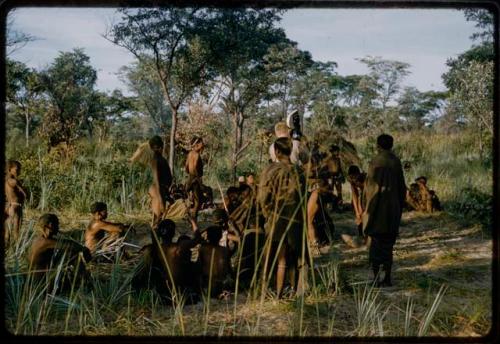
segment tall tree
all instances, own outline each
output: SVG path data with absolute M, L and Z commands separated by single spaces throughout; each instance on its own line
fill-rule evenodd
M 266 68 L 265 56 L 274 45 L 287 41 L 284 31 L 275 25 L 280 19 L 277 10 L 263 9 L 239 8 L 235 9 L 220 9 L 213 11 L 211 21 L 206 23 L 211 27 L 205 33 L 204 39 L 210 43 L 215 55 L 218 55 L 213 64 L 218 76 L 214 90 L 220 93 L 220 104 L 223 111 L 231 117 L 233 122 L 234 136 L 232 160 L 232 168 L 233 179 L 235 178 L 237 165 L 247 144 L 243 143 L 245 121 L 251 114 L 250 109 L 261 100 L 266 93 L 270 82 Z
M 174 163 L 175 141 L 179 109 L 194 92 L 199 87 L 208 79 L 210 79 L 208 65 L 211 60 L 210 49 L 200 37 L 203 20 L 207 19 L 208 11 L 197 8 L 186 8 L 170 6 L 156 8 L 126 9 L 120 9 L 121 21 L 110 27 L 104 36 L 114 43 L 128 50 L 142 63 L 150 69 L 162 86 L 164 96 L 172 112 L 172 121 L 170 137 L 169 162 L 173 168 Z
M 443 92 L 428 91 L 430 92 L 422 92 L 414 87 L 405 87 L 401 95 L 398 100 L 398 113 L 402 121 L 401 126 L 403 130 L 408 131 L 421 129 L 425 124 L 430 124 L 430 120 L 426 120 L 426 117 L 430 115 L 432 111 L 439 107 L 446 94 Z
M 93 111 L 95 98 L 94 89 L 97 77 L 96 70 L 91 66 L 89 57 L 84 53 L 82 49 L 75 49 L 70 52 L 62 52 L 46 70 L 41 73 L 41 84 L 48 102 L 49 106 L 43 120 L 41 133 L 48 142 L 49 147 L 54 147 L 60 143 L 65 143 L 69 145 L 82 134 L 82 131 L 88 129 L 90 125 L 89 118 Z
M 267 70 L 270 74 L 272 83 L 270 90 L 270 98 L 279 104 L 276 119 L 281 120 L 285 119 L 292 106 L 303 105 L 299 110 L 299 113 L 303 119 L 305 103 L 299 104 L 293 102 L 294 98 L 293 91 L 295 85 L 301 78 L 306 77 L 308 69 L 312 66 L 313 62 L 311 55 L 308 51 L 303 51 L 298 48 L 296 42 L 286 42 L 272 47 L 266 57 L 266 66 Z
M 121 78 L 125 83 L 130 91 L 135 95 L 135 108 L 141 113 L 147 116 L 155 134 L 159 134 L 167 132 L 167 128 L 171 127 L 172 112 L 164 96 L 161 82 L 155 76 L 150 69 L 139 61 L 138 61 L 129 66 L 123 66 L 120 70 Z
M 478 146 L 481 159 L 484 151 L 484 140 L 491 137 L 493 133 L 493 62 L 481 63 L 473 60 L 459 77 L 457 87 L 455 91 L 450 98 L 450 110 L 458 112 L 476 132 L 478 137 Z
M 364 78 L 365 86 L 369 87 L 373 93 L 377 93 L 377 97 L 373 100 L 377 110 L 373 116 L 377 118 L 377 122 L 376 126 L 384 130 L 391 130 L 398 121 L 398 117 L 393 105 L 391 102 L 395 101 L 401 89 L 401 82 L 406 76 L 410 74 L 409 70 L 410 66 L 408 63 L 398 61 L 382 59 L 381 57 L 376 57 L 368 56 L 358 60 L 365 64 L 369 69 L 369 78 Z
M 29 145 L 30 134 L 32 130 L 31 125 L 34 119 L 40 112 L 40 107 L 42 104 L 41 87 L 39 79 L 39 74 L 33 69 L 28 68 L 24 63 L 7 59 L 6 63 L 7 81 L 6 93 L 7 103 L 7 113 L 11 116 L 17 116 L 23 119 L 24 125 L 26 147 Z

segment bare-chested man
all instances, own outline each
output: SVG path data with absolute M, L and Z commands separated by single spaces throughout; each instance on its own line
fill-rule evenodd
M 27 195 L 18 178 L 21 171 L 21 165 L 18 161 L 8 160 L 6 166 L 6 175 L 4 187 L 5 191 L 6 201 L 4 209 L 5 223 L 4 221 L 5 241 L 6 247 L 12 237 L 15 242 L 19 236 L 22 219 L 23 209 L 23 205 L 26 199 Z
M 154 136 L 149 140 L 149 144 L 154 153 L 154 157 L 151 164 L 153 179 L 153 183 L 149 189 L 149 194 L 151 198 L 153 215 L 153 226 L 161 219 L 166 207 L 166 202 L 171 200 L 169 195 L 169 191 L 172 183 L 172 175 L 170 167 L 167 161 L 162 155 L 163 149 L 163 140 L 158 136 Z
M 203 164 L 201 156 L 204 148 L 204 143 L 202 138 L 198 137 L 194 137 L 191 141 L 192 150 L 188 154 L 185 165 L 185 170 L 188 175 L 188 178 L 186 184 L 186 191 L 187 191 L 191 202 L 190 209 L 190 215 L 196 222 L 198 212 L 201 206 L 202 190 Z
M 126 227 L 124 224 L 110 222 L 106 221 L 108 215 L 107 210 L 107 205 L 102 202 L 96 202 L 91 207 L 92 219 L 87 228 L 84 235 L 85 245 L 90 251 L 93 256 L 99 247 L 100 246 L 103 248 L 117 240 L 120 235 L 125 231 Z M 101 241 L 102 245 L 99 245 L 98 245 Z
M 61 286 L 65 290 L 75 279 L 67 272 L 74 271 L 83 277 L 86 273 L 84 263 L 90 260 L 91 256 L 87 248 L 74 241 L 60 238 L 58 238 L 59 228 L 59 220 L 55 214 L 44 214 L 39 219 L 37 223 L 40 235 L 33 241 L 29 258 L 30 270 L 35 278 L 39 280 L 46 276 L 50 269 L 55 269 L 60 262 L 64 259 L 64 263 L 67 268 L 61 270 L 63 275 Z M 78 253 L 82 253 L 82 260 L 78 264 Z M 79 277 L 78 281 L 82 280 Z

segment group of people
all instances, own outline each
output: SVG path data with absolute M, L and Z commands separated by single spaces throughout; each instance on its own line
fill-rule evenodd
M 235 280 L 243 288 L 261 283 L 266 287 L 274 281 L 277 296 L 282 297 L 288 275 L 289 290 L 300 293 L 306 288 L 306 272 L 313 259 L 327 252 L 334 239 L 334 225 L 328 209 L 343 209 L 342 185 L 345 181 L 338 145 L 331 145 L 327 153 L 321 152 L 317 143 L 310 146 L 302 138 L 298 116 L 292 115 L 290 123 L 280 122 L 275 125 L 276 140 L 270 147 L 269 163 L 257 176 L 251 173 L 239 178 L 238 185 L 229 187 L 222 200 L 222 205 L 212 211 L 211 222 L 206 228 L 199 228 L 198 214 L 205 204 L 213 205 L 212 189 L 203 184 L 203 138 L 193 137 L 185 165 L 187 179 L 184 185 L 174 184 L 170 167 L 163 155 L 163 140 L 156 135 L 147 142 L 153 156 L 149 162 L 154 180 L 149 190 L 153 218 L 151 232 L 151 242 L 138 252 L 141 256 L 131 283 L 135 290 L 153 289 L 170 301 L 178 295 L 187 295 L 189 301 L 196 302 L 202 290 L 209 289 L 212 296 L 223 296 L 234 287 Z M 400 159 L 392 152 L 393 138 L 383 133 L 377 139 L 377 154 L 372 160 L 366 173 L 354 164 L 347 169 L 347 180 L 351 187 L 351 201 L 359 240 L 369 247 L 369 260 L 374 276 L 374 282 L 379 286 L 391 286 L 392 254 L 404 208 L 425 211 L 441 210 L 436 193 L 428 188 L 425 177 L 420 177 L 407 189 Z M 131 226 L 107 221 L 107 205 L 101 201 L 91 205 L 91 219 L 84 235 L 84 246 L 70 239 L 58 239 L 59 221 L 55 214 L 43 214 L 38 223 L 40 234 L 33 243 L 29 259 L 31 270 L 38 276 L 51 269 L 62 251 L 73 267 L 70 271 L 85 275 L 85 263 L 95 258 L 98 252 L 110 247 L 119 247 L 118 252 L 125 253 L 121 245 L 116 245 Z M 19 181 L 20 165 L 17 161 L 8 161 L 6 181 L 5 232 L 6 243 L 18 236 L 26 192 Z M 190 233 L 181 234 L 176 223 L 169 216 L 169 210 L 178 203 L 186 204 L 184 214 L 192 229 Z

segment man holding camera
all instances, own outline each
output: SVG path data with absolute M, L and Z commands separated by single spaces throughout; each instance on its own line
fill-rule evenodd
M 287 122 L 281 121 L 277 123 L 274 128 L 275 132 L 276 138 L 292 138 L 292 151 L 290 157 L 290 161 L 294 164 L 301 165 L 307 162 L 308 155 L 300 141 L 302 134 L 300 126 L 300 117 L 297 110 L 293 110 L 287 117 Z M 274 149 L 274 142 L 269 148 L 270 158 L 272 162 L 277 162 L 277 160 Z

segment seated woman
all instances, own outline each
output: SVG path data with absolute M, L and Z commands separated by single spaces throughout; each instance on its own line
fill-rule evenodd
M 29 258 L 29 265 L 35 279 L 40 281 L 47 277 L 47 282 L 51 284 L 48 290 L 67 290 L 71 288 L 72 281 L 83 282 L 88 275 L 84 264 L 92 259 L 90 253 L 87 248 L 72 240 L 59 237 L 59 220 L 55 214 L 43 214 L 38 221 L 38 227 L 40 235 L 33 241 Z M 58 285 L 52 285 L 58 272 L 62 273 L 61 283 Z M 75 279 L 74 273 L 78 275 Z M 63 263 L 63 267 L 58 266 Z

